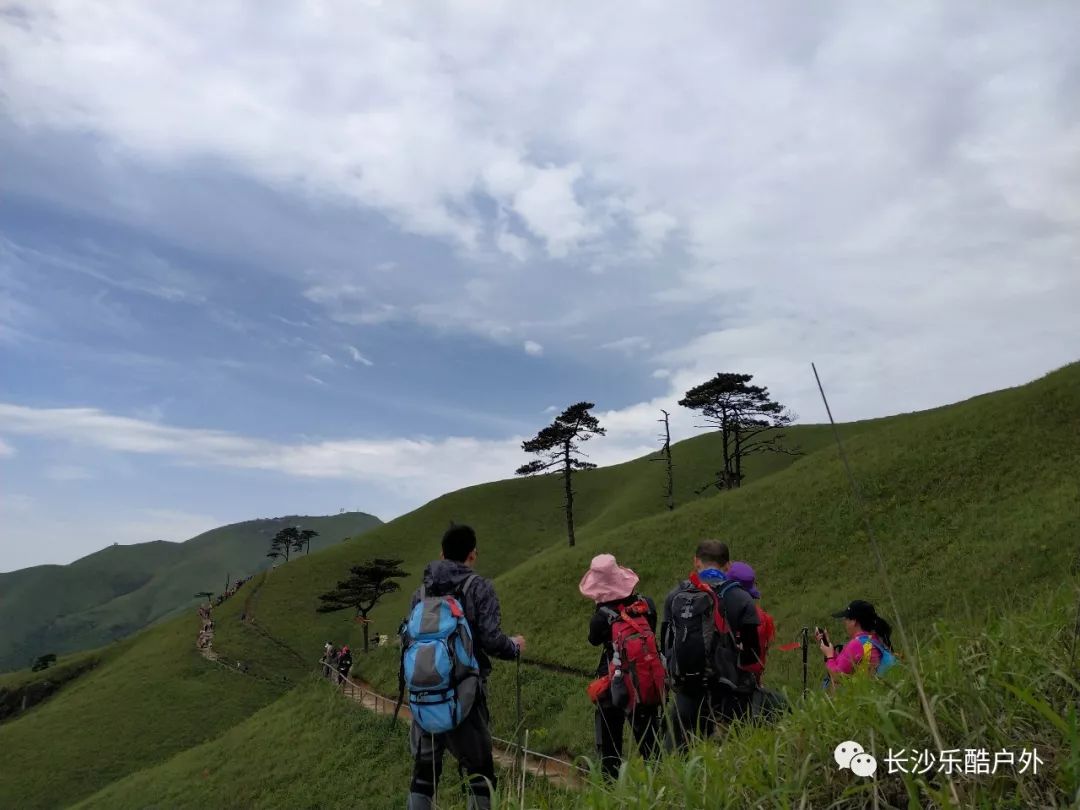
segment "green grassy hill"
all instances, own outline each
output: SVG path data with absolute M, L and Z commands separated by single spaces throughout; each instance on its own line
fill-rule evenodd
M 727 539 L 737 557 L 751 561 L 759 572 L 766 607 L 776 616 L 783 640 L 794 639 L 800 627 L 828 623 L 828 616 L 852 598 L 867 597 L 883 605 L 882 581 L 873 564 L 857 507 L 826 430 L 812 425 L 792 432 L 810 453 L 752 477 L 742 490 L 692 499 L 686 491 L 710 469 L 714 451 L 707 436 L 676 445 L 675 458 L 683 489 L 674 513 L 662 509 L 660 467 L 644 459 L 580 476 L 579 545 L 573 550 L 564 546 L 557 481 L 503 481 L 450 494 L 355 541 L 279 572 L 267 583 L 256 616 L 264 630 L 297 651 L 316 651 L 325 637 L 359 643 L 359 631 L 344 618 L 316 616 L 303 610 L 349 563 L 392 550 L 418 578 L 424 562 L 437 555 L 439 534 L 450 519 L 473 522 L 481 537 L 479 570 L 494 577 L 502 598 L 505 628 L 525 633 L 530 642 L 528 657 L 542 664 L 588 668 L 597 654 L 584 642 L 590 607 L 576 592 L 577 582 L 592 555 L 609 550 L 640 572 L 644 591 L 660 598 L 688 571 L 693 545 L 704 535 Z M 918 634 L 929 633 L 937 620 L 978 627 L 1001 601 L 1027 606 L 1063 579 L 1076 557 L 1080 523 L 1080 366 L 1074 365 L 1029 385 L 927 412 L 841 427 L 907 625 Z M 551 750 L 591 753 L 591 730 L 583 680 L 525 666 L 526 720 L 538 745 Z M 495 726 L 505 735 L 513 730 L 513 669 L 503 666 L 493 680 Z M 388 692 L 395 690 L 396 652 L 380 649 L 358 663 L 361 674 Z M 796 655 L 776 653 L 769 671 L 773 686 L 799 687 L 801 679 Z M 392 633 L 404 611 L 404 591 L 375 613 L 375 629 Z M 285 665 L 280 653 L 267 647 L 262 654 Z
M 114 783 L 76 806 L 112 810 L 145 808 L 151 796 L 154 807 L 247 807 L 292 809 L 349 806 L 372 808 L 401 807 L 400 785 L 411 777 L 411 765 L 399 752 L 408 745 L 403 724 L 392 729 L 385 718 L 376 718 L 351 701 L 345 701 L 324 681 L 311 680 L 272 703 L 218 737 Z M 288 753 L 279 748 L 281 740 L 289 740 Z
M 280 695 L 290 684 L 284 681 L 276 683 L 245 676 L 202 658 L 194 648 L 197 620 L 192 612 L 154 627 L 101 652 L 104 659 L 97 667 L 65 686 L 55 697 L 0 726 L 0 750 L 4 750 L 4 776 L 0 781 L 0 808 L 58 808 L 91 794 L 122 777 L 164 761 L 180 751 L 212 739 Z
M 114 545 L 64 566 L 48 565 L 0 574 L 0 671 L 26 666 L 37 656 L 49 652 L 60 654 L 107 644 L 190 606 L 194 592 L 223 590 L 227 573 L 235 580 L 268 567 L 266 553 L 270 538 L 281 528 L 298 522 L 321 533 L 312 543 L 312 553 L 381 524 L 377 518 L 364 513 L 346 513 L 327 517 L 287 517 L 249 521 L 217 528 L 182 543 L 154 542 L 131 545 Z
M 857 680 L 834 700 L 816 690 L 775 726 L 732 728 L 722 747 L 706 743 L 687 756 L 669 758 L 648 770 L 634 758 L 619 782 L 610 786 L 594 775 L 578 792 L 564 792 L 541 780 L 529 779 L 521 796 L 518 780 L 502 774 L 494 807 L 556 808 L 710 810 L 717 808 L 831 807 L 842 808 L 948 806 L 951 800 L 946 780 L 882 775 L 875 784 L 836 770 L 831 753 L 838 740 L 856 738 L 883 763 L 889 750 L 937 749 L 914 697 L 911 676 L 901 668 L 884 684 Z M 77 805 L 81 808 L 302 808 L 353 808 L 384 810 L 401 807 L 410 772 L 404 723 L 393 727 L 337 694 L 326 682 L 309 676 L 290 692 L 216 738 L 117 781 Z M 938 727 L 950 746 L 1001 751 L 1039 750 L 1042 776 L 1009 772 L 979 778 L 959 777 L 955 780 L 960 806 L 1009 807 L 1075 806 L 1080 778 L 1080 730 L 1076 707 L 1080 686 L 1065 673 L 1070 667 L 1069 625 L 1077 594 L 1071 588 L 1058 588 L 1037 606 L 1006 615 L 993 615 L 981 630 L 946 625 L 927 638 L 923 653 L 927 692 L 933 696 Z M 451 767 L 446 768 L 439 806 L 452 810 L 465 807 Z
M 503 601 L 504 627 L 529 638 L 528 662 L 521 667 L 526 727 L 540 750 L 591 754 L 591 711 L 584 693 L 585 678 L 561 670 L 591 667 L 597 654 L 584 640 L 591 608 L 575 589 L 591 555 L 609 550 L 642 575 L 642 590 L 659 598 L 688 571 L 694 544 L 704 536 L 720 537 L 758 570 L 766 607 L 777 617 L 782 641 L 794 638 L 800 627 L 829 623 L 828 615 L 854 597 L 870 598 L 890 614 L 855 502 L 826 427 L 801 426 L 790 433 L 807 455 L 760 457 L 740 491 L 693 496 L 691 491 L 715 468 L 715 437 L 706 435 L 675 445 L 678 509 L 669 513 L 662 504 L 662 466 L 645 459 L 585 473 L 578 478 L 578 548 L 567 549 L 556 479 L 509 480 L 453 492 L 366 535 L 262 574 L 218 610 L 215 649 L 259 677 L 234 676 L 203 710 L 230 713 L 199 748 L 183 751 L 194 735 L 185 719 L 164 750 L 120 770 L 117 744 L 78 737 L 65 748 L 50 746 L 42 735 L 52 722 L 81 723 L 83 701 L 109 695 L 121 660 L 104 663 L 37 709 L 0 728 L 3 749 L 38 750 L 36 760 L 19 764 L 30 772 L 0 796 L 2 806 L 51 806 L 89 797 L 100 806 L 289 806 L 316 806 L 329 777 L 316 763 L 320 753 L 336 763 L 343 750 L 377 752 L 378 782 L 359 766 L 337 771 L 344 783 L 323 806 L 352 806 L 340 793 L 350 785 L 380 806 L 404 794 L 408 755 L 400 744 L 371 748 L 377 729 L 351 719 L 342 699 L 323 708 L 305 687 L 229 732 L 224 730 L 273 697 L 276 676 L 301 685 L 326 639 L 359 643 L 361 630 L 346 614 L 315 614 L 317 599 L 354 563 L 373 556 L 400 556 L 413 575 L 406 588 L 375 611 L 374 630 L 392 634 L 425 563 L 438 555 L 438 539 L 449 520 L 471 522 L 480 533 L 479 571 L 493 578 Z M 952 747 L 1003 741 L 1040 745 L 1051 758 L 1049 774 L 1027 783 L 1006 779 L 966 789 L 986 806 L 1065 803 L 1077 791 L 1078 687 L 1068 651 L 1076 593 L 1068 581 L 1077 557 L 1080 515 L 1080 364 L 1026 385 L 932 411 L 840 426 L 907 626 L 918 640 L 942 730 Z M 815 694 L 778 728 L 741 730 L 725 744 L 723 758 L 708 747 L 698 759 L 673 761 L 651 776 L 638 767 L 617 790 L 594 788 L 571 803 L 589 807 L 683 806 L 687 789 L 700 799 L 685 806 L 710 806 L 703 784 L 723 784 L 717 804 L 744 807 L 766 794 L 763 805 L 865 806 L 869 795 L 831 766 L 832 736 L 850 728 L 876 744 L 929 741 L 909 675 L 902 669 L 893 685 L 851 689 L 834 701 Z M 514 666 L 498 665 L 491 686 L 494 730 L 506 737 L 514 732 Z M 891 780 L 882 806 L 926 806 L 940 801 L 940 783 Z M 389 693 L 396 684 L 397 651 L 381 649 L 357 658 L 356 671 Z M 86 790 L 70 782 L 47 788 L 40 774 L 58 768 L 69 755 L 104 774 Z M 797 653 L 773 653 L 767 680 L 797 696 L 801 683 Z M 255 765 L 260 735 L 277 736 L 288 784 Z M 190 651 L 190 635 L 164 639 L 162 626 L 133 639 L 127 656 L 171 643 Z M 177 798 L 196 772 L 209 774 L 190 802 Z M 124 717 L 154 716 L 149 702 L 128 708 L 111 703 Z M 319 729 L 357 735 L 348 745 L 322 737 Z M 212 761 L 234 760 L 249 766 L 214 770 Z M 195 657 L 190 663 L 209 678 L 214 666 Z M 229 804 L 227 790 L 251 799 Z M 345 719 L 326 726 L 339 705 Z M 529 807 L 550 801 L 532 793 Z
M 446 495 L 351 542 L 279 568 L 267 580 L 255 613 L 261 626 L 296 649 L 317 653 L 327 639 L 360 643 L 361 631 L 345 613 L 315 615 L 318 594 L 330 589 L 351 565 L 373 556 L 392 556 L 404 559 L 404 568 L 414 575 L 400 592 L 387 598 L 374 612 L 372 632 L 394 634 L 425 565 L 439 555 L 439 538 L 450 521 L 469 522 L 479 534 L 479 569 L 485 576 L 498 577 L 529 561 L 566 546 L 561 480 L 554 477 L 506 480 L 466 488 Z M 575 478 L 578 557 L 594 545 L 593 539 L 649 516 L 670 519 L 663 500 L 663 467 L 645 458 L 587 472 Z M 717 465 L 718 437 L 710 433 L 674 445 L 677 514 L 697 503 L 723 508 L 727 494 L 693 495 L 701 484 L 709 481 Z M 761 482 L 790 466 L 804 464 L 807 458 L 774 454 L 752 457 L 748 462 L 748 481 Z M 789 430 L 790 443 L 811 455 L 828 446 L 830 433 L 820 426 L 800 426 Z M 231 622 L 220 642 L 226 650 L 234 637 L 245 631 Z M 860 427 L 873 432 L 888 422 L 880 420 Z M 576 584 L 581 572 L 567 572 Z M 238 615 L 242 608 L 234 604 L 228 610 Z

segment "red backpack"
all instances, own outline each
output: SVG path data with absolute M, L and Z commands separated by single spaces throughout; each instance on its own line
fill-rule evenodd
M 758 634 L 759 638 L 760 660 L 763 669 L 765 665 L 770 644 L 775 640 L 776 634 L 775 623 L 773 617 L 758 605 L 755 605 L 759 619 Z
M 646 615 L 649 610 L 648 604 L 641 599 L 623 608 L 617 613 L 612 609 L 612 644 L 613 654 L 609 663 L 609 678 L 614 682 L 616 678 L 616 670 L 621 667 L 621 671 L 628 695 L 627 703 L 623 708 L 630 713 L 639 705 L 653 707 L 664 704 L 666 674 L 658 651 L 655 634 L 649 625 Z

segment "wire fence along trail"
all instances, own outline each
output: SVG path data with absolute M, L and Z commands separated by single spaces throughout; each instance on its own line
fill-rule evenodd
M 580 788 L 589 773 L 588 769 L 572 762 L 530 749 L 528 745 L 529 731 L 524 730 L 523 744 L 492 735 L 494 760 L 500 767 L 511 772 L 511 784 L 516 773 L 544 779 L 561 788 Z M 394 717 L 398 702 L 377 692 L 369 684 L 357 682 L 333 669 L 331 664 L 320 658 L 318 662 L 319 670 L 340 686 L 343 694 L 364 708 L 378 715 Z M 221 659 L 218 653 L 213 650 L 214 624 L 212 617 L 212 607 L 198 609 L 202 627 L 196 641 L 197 650 L 204 658 L 227 670 L 261 680 L 270 680 L 249 671 L 239 660 L 235 670 Z M 295 657 L 303 659 L 299 653 L 257 624 L 254 615 L 257 599 L 265 578 L 258 581 L 245 601 L 242 620 L 265 638 Z M 587 675 L 583 670 L 537 661 L 522 661 L 524 665 L 561 674 Z M 406 701 L 401 707 L 399 714 L 402 721 L 411 721 L 411 714 Z
M 577 788 L 582 785 L 589 771 L 580 765 L 530 749 L 527 744 L 528 734 L 526 730 L 524 744 L 493 736 L 494 746 L 493 753 L 496 763 L 506 770 L 526 773 L 534 777 L 545 779 L 563 788 Z M 338 678 L 343 694 L 374 713 L 390 717 L 394 716 L 398 702 L 375 691 L 369 684 L 357 682 L 330 669 L 331 665 L 320 659 L 319 666 L 330 675 Z M 399 715 L 403 721 L 412 721 L 407 701 L 402 704 Z

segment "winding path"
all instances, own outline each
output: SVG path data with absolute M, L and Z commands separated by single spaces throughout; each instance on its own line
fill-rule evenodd
M 496 764 L 508 772 L 520 771 L 522 765 L 529 775 L 548 780 L 562 789 L 579 789 L 585 781 L 586 770 L 567 761 L 529 750 L 513 742 L 494 737 L 493 755 Z M 342 686 L 342 693 L 369 711 L 382 716 L 393 716 L 397 702 L 377 692 L 368 684 L 346 678 Z M 411 717 L 407 704 L 401 707 L 398 718 L 402 721 L 409 722 Z
M 493 756 L 497 765 L 512 774 L 524 772 L 535 778 L 545 779 L 561 789 L 577 789 L 583 785 L 587 770 L 568 761 L 530 750 L 524 745 L 511 741 L 493 737 Z M 383 716 L 394 716 L 396 701 L 381 694 L 368 684 L 345 678 L 341 688 L 342 694 L 370 712 Z M 259 593 L 268 573 L 260 577 L 246 597 L 243 612 L 243 620 L 268 640 L 298 657 L 298 653 L 256 623 L 254 615 Z M 207 644 L 203 646 L 196 641 L 198 652 L 206 659 L 229 669 L 213 649 L 213 630 L 209 630 Z M 411 722 L 411 715 L 407 704 L 401 707 L 398 718 L 404 722 Z M 571 669 L 540 664 L 541 668 L 578 674 Z M 235 670 L 246 675 L 252 674 L 242 670 Z

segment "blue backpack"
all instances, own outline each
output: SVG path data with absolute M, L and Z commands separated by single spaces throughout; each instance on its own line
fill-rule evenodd
M 896 656 L 879 641 L 866 634 L 862 634 L 856 637 L 863 647 L 863 656 L 859 665 L 869 672 L 872 648 L 876 648 L 880 655 L 880 659 L 875 674 L 880 677 L 896 664 Z
M 412 717 L 423 731 L 433 734 L 445 733 L 458 726 L 468 715 L 474 704 L 479 686 L 479 665 L 474 652 L 472 633 L 464 614 L 463 599 L 477 575 L 473 574 L 464 581 L 457 595 L 429 596 L 422 585 L 419 600 L 401 628 L 402 655 L 399 676 L 398 710 L 407 689 Z

